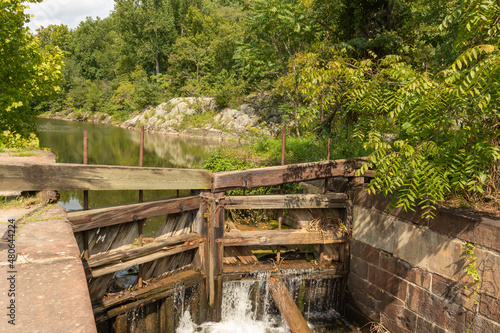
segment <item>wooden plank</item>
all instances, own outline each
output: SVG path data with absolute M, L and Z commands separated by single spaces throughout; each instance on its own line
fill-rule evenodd
M 132 247 L 128 249 L 124 249 L 106 252 L 91 256 L 87 262 L 88 266 L 92 268 L 100 266 L 119 263 L 125 260 L 131 260 L 162 250 L 166 249 L 166 247 L 199 239 L 199 235 L 195 233 L 191 233 L 165 238 L 156 238 L 153 242 L 146 244 L 141 247 Z
M 203 278 L 201 273 L 192 269 L 179 271 L 168 277 L 155 281 L 150 282 L 146 287 L 133 291 L 125 291 L 117 297 L 109 298 L 103 298 L 102 302 L 93 306 L 94 315 L 97 322 L 108 319 L 135 308 L 148 304 L 166 297 L 182 289 L 191 287 L 201 282 Z
M 257 278 L 252 277 L 252 273 L 270 271 L 272 276 L 281 276 L 283 271 L 285 275 L 290 275 L 290 271 L 296 277 L 301 277 L 305 279 L 338 278 L 342 277 L 349 272 L 345 271 L 341 264 L 336 262 L 330 263 L 314 263 L 304 260 L 285 260 L 279 267 L 272 263 L 258 263 L 250 265 L 238 266 L 227 265 L 224 266 L 223 279 L 226 281 L 237 281 L 243 279 L 248 279 L 253 280 Z
M 95 269 L 89 274 L 88 273 L 87 278 L 95 278 L 101 276 L 119 271 L 130 267 L 148 262 L 190 250 L 198 248 L 199 240 L 194 240 L 192 241 L 183 243 L 183 244 L 175 246 L 165 249 L 157 250 L 156 252 L 131 260 L 129 260 L 107 266 L 102 267 Z
M 234 231 L 226 233 L 223 239 L 218 241 L 223 242 L 224 246 L 262 246 L 285 245 L 296 245 L 319 244 L 327 244 L 344 243 L 346 240 L 345 236 L 339 236 L 338 234 L 330 232 L 311 232 L 296 230 L 283 230 L 279 231 L 275 230 L 265 230 L 263 231 Z
M 303 316 L 295 303 L 286 286 L 282 280 L 277 278 L 272 277 L 268 279 L 268 283 L 269 289 L 277 306 L 288 325 L 292 333 L 312 333 L 312 332 Z
M 245 247 L 225 247 L 224 252 L 223 265 L 252 265 L 258 263 L 258 260 L 249 248 Z
M 355 176 L 355 171 L 360 168 L 362 164 L 366 163 L 366 159 L 358 158 L 360 159 L 339 160 L 308 163 L 262 168 L 245 170 L 214 173 L 213 188 L 214 192 L 218 192 L 236 189 L 241 189 L 268 186 L 318 179 L 342 176 L 347 177 L 351 177 Z M 363 175 L 368 176 L 373 175 L 373 171 L 368 171 Z
M 189 197 L 149 201 L 148 202 L 100 208 L 84 211 L 68 212 L 68 218 L 73 226 L 73 231 L 77 232 L 85 230 L 124 223 L 135 221 L 161 215 L 172 214 L 186 211 L 199 209 L 202 199 L 197 196 L 189 196 Z
M 156 190 L 179 189 L 211 189 L 211 172 L 206 170 L 181 169 L 173 168 L 153 168 L 99 165 L 66 164 L 60 163 L 36 163 L 0 162 L 0 189 L 7 191 L 31 191 L 54 190 Z
M 240 196 L 235 196 L 225 197 L 219 202 L 227 209 L 304 209 L 327 208 L 346 208 L 347 195 L 340 193 L 338 194 L 325 194 L 321 195 L 315 194 L 266 195 Z

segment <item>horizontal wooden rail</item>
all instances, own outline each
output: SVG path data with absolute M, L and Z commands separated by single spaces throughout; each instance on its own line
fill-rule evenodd
M 346 205 L 347 195 L 343 194 L 326 194 L 322 195 L 310 194 L 297 194 L 295 195 L 263 195 L 241 196 L 234 196 L 224 197 L 220 202 L 224 207 L 226 209 L 291 209 L 336 208 L 344 208 Z
M 156 238 L 153 242 L 146 244 L 141 247 L 132 247 L 128 249 L 124 249 L 111 251 L 97 254 L 90 257 L 87 262 L 87 265 L 92 268 L 107 265 L 120 263 L 126 260 L 131 260 L 145 256 L 161 250 L 167 249 L 167 247 L 181 243 L 188 242 L 195 240 L 199 240 L 200 236 L 195 233 L 186 234 L 170 237 L 162 237 Z
M 95 228 L 109 226 L 168 214 L 173 214 L 186 211 L 199 209 L 202 199 L 198 196 L 190 196 L 188 197 L 150 201 L 142 203 L 131 204 L 100 208 L 84 211 L 68 212 L 68 220 L 72 223 L 74 232 L 78 232 Z
M 312 232 L 292 230 L 267 230 L 263 231 L 247 231 L 229 232 L 225 233 L 224 238 L 216 240 L 222 242 L 224 246 L 264 246 L 287 245 L 329 244 L 342 243 L 346 241 L 345 237 L 340 237 L 336 234 L 331 232 Z
M 108 265 L 100 266 L 98 268 L 94 269 L 88 274 L 87 273 L 87 278 L 94 278 L 119 271 L 130 267 L 152 261 L 176 254 L 184 252 L 190 250 L 198 248 L 200 240 L 198 239 L 187 242 L 166 248 L 160 249 L 153 253 L 138 257 L 134 259 Z
M 115 298 L 104 298 L 102 304 L 97 304 L 93 306 L 94 315 L 97 322 L 101 322 L 109 318 L 115 317 L 120 314 L 133 309 L 153 302 L 173 294 L 183 288 L 189 288 L 201 282 L 204 278 L 200 272 L 193 269 L 187 269 L 175 273 L 165 278 L 155 281 L 150 282 L 149 286 L 133 291 L 126 291 L 121 295 Z
M 361 167 L 366 161 L 366 159 L 359 159 L 339 160 L 298 164 L 245 170 L 214 173 L 213 188 L 214 192 L 218 192 L 237 189 L 251 188 L 276 185 L 318 179 L 342 176 L 350 177 L 355 176 L 355 171 Z M 373 175 L 373 171 L 369 171 L 363 175 L 368 176 Z
M 52 163 L 34 163 L 0 162 L 0 189 L 7 191 L 31 191 L 54 190 L 158 190 L 181 189 L 211 189 L 211 172 L 206 170 L 133 167 Z
M 341 263 L 325 263 L 313 264 L 312 262 L 304 260 L 285 260 L 278 266 L 274 263 L 258 263 L 254 265 L 244 265 L 240 266 L 228 265 L 224 265 L 223 270 L 223 281 L 232 281 L 244 279 L 252 280 L 256 278 L 251 276 L 251 273 L 265 272 L 269 271 L 271 276 L 288 275 L 294 278 L 300 277 L 304 279 L 338 278 L 343 277 L 347 272 L 343 267 Z M 293 270 L 293 274 L 290 275 L 290 270 Z

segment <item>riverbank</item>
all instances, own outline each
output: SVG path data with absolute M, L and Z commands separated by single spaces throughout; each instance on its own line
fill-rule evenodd
M 280 130 L 276 124 L 269 125 L 251 104 L 242 104 L 238 110 L 227 108 L 220 110 L 216 107 L 215 99 L 207 97 L 186 97 L 184 98 L 175 98 L 161 104 L 156 107 L 152 107 L 132 113 L 123 120 L 119 120 L 112 115 L 101 112 L 83 111 L 79 110 L 75 111 L 47 112 L 40 116 L 44 118 L 56 119 L 104 124 L 108 124 L 128 129 L 138 129 L 143 125 L 146 132 L 153 132 L 168 135 L 208 138 L 220 140 L 231 139 L 237 139 L 250 136 L 273 136 Z

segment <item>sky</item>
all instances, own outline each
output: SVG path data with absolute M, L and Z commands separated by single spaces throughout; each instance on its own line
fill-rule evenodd
M 80 22 L 85 20 L 89 16 L 95 18 L 98 16 L 103 19 L 108 16 L 114 5 L 114 0 L 44 0 L 40 3 L 32 3 L 28 4 L 30 8 L 24 12 L 36 15 L 31 20 L 28 26 L 33 33 L 41 26 L 47 27 L 50 24 L 63 24 L 67 25 L 69 29 L 74 29 L 78 26 Z

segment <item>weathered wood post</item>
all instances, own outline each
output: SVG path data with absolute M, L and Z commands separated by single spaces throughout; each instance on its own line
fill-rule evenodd
M 143 167 L 144 146 L 144 126 L 141 126 L 140 129 L 140 143 L 139 162 L 139 166 L 142 167 Z M 139 190 L 139 202 L 143 202 L 143 190 Z
M 207 315 L 210 295 L 209 285 L 209 269 L 208 264 L 209 260 L 208 231 L 208 227 L 210 203 L 206 198 L 211 198 L 211 193 L 208 191 L 201 191 L 199 195 L 202 199 L 198 212 L 193 223 L 193 231 L 200 235 L 201 240 L 196 251 L 193 261 L 193 267 L 198 270 L 200 270 L 205 277 L 205 281 L 200 286 L 200 310 L 204 313 L 200 315 L 200 319 L 204 320 L 208 318 L 210 320 L 208 313 Z
M 83 136 L 83 164 L 88 164 L 88 131 L 84 131 Z M 88 191 L 86 190 L 85 189 L 83 193 L 84 195 L 84 203 L 83 208 L 84 210 L 88 210 L 89 208 L 88 195 Z
M 83 164 L 88 164 L 88 131 L 84 131 L 83 136 Z M 89 231 L 85 231 L 83 234 L 84 252 L 83 256 L 84 260 L 88 260 L 89 258 Z M 84 190 L 83 193 L 83 200 L 84 198 L 83 209 L 88 211 L 89 207 L 88 190 Z
M 328 138 L 327 149 L 327 156 L 326 160 L 329 161 L 330 161 L 330 157 L 331 143 L 331 138 Z M 328 178 L 325 178 L 324 187 L 324 193 L 327 193 L 328 189 Z
M 285 156 L 286 136 L 286 130 L 284 127 L 282 130 L 282 137 L 281 158 L 281 166 L 285 165 Z M 282 225 L 284 210 L 280 210 L 279 212 L 278 221 L 278 230 L 280 231 L 282 227 Z M 277 260 L 277 264 L 279 265 L 281 258 L 280 259 L 281 251 L 280 246 L 278 246 L 277 249 L 277 254 L 276 258 Z M 284 194 L 284 185 L 280 185 L 280 194 Z
M 331 140 L 331 138 L 328 138 L 327 149 L 327 156 L 326 160 L 329 161 L 330 161 Z M 319 252 L 320 261 L 323 261 L 324 259 L 324 252 L 325 247 L 324 245 L 320 245 L 319 247 L 320 251 Z M 324 181 L 324 187 L 323 192 L 325 195 L 328 191 L 328 178 L 325 178 Z M 323 215 L 322 213 L 323 221 L 324 222 L 325 222 L 326 216 L 326 209 L 323 209 Z
M 222 290 L 223 252 L 224 254 L 224 249 L 222 239 L 224 235 L 225 209 L 219 202 L 219 201 L 224 195 L 223 191 L 222 193 L 214 193 L 210 208 L 208 228 L 208 244 L 209 250 L 208 267 L 209 307 L 212 321 L 217 322 L 221 320 Z
M 139 166 L 143 168 L 144 146 L 144 126 L 140 126 L 140 143 L 139 162 Z M 142 219 L 138 221 L 138 247 L 142 247 L 143 245 L 143 228 L 145 220 L 146 219 Z M 143 286 L 143 264 L 139 264 L 138 281 L 138 288 L 142 288 Z M 139 190 L 139 203 L 143 203 L 143 190 Z

